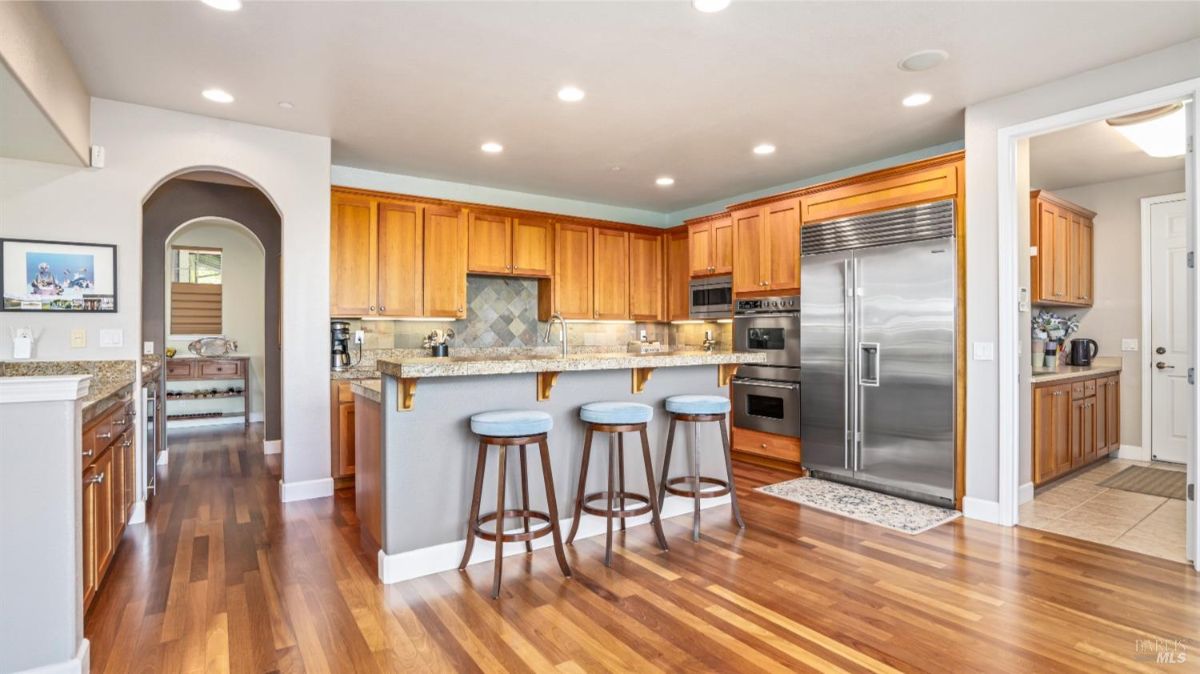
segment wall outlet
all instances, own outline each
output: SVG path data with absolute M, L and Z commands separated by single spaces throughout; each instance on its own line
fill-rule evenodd
M 33 352 L 34 340 L 32 328 L 24 327 L 22 328 L 17 328 L 12 331 L 13 347 L 12 357 L 15 359 L 29 359 L 33 357 Z
M 81 328 L 76 328 L 71 331 L 70 336 L 70 344 L 71 348 L 85 348 L 87 344 L 86 330 Z
M 103 329 L 99 331 L 99 345 L 102 347 L 119 347 L 123 346 L 123 329 Z
M 994 343 L 988 342 L 975 342 L 973 345 L 973 357 L 975 360 L 988 361 L 994 360 Z
M 144 341 L 143 344 L 143 355 L 154 355 L 154 341 Z
M 1121 342 L 1121 350 L 1128 352 L 1135 352 L 1139 350 L 1139 340 L 1136 338 L 1123 338 Z
M 640 329 L 639 332 L 639 341 L 643 342 L 647 341 L 647 331 L 644 329 Z
M 354 336 L 354 344 L 363 344 L 365 340 L 365 331 L 360 329 L 355 331 Z

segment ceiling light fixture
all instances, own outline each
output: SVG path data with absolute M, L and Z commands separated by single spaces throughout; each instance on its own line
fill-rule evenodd
M 294 104 L 288 101 L 280 101 L 277 106 L 286 110 L 290 110 L 294 108 Z
M 730 4 L 732 0 L 692 0 L 692 5 L 694 9 L 704 13 L 713 13 L 721 11 L 727 8 Z
M 202 93 L 203 97 L 210 101 L 218 103 L 227 104 L 234 101 L 234 97 L 224 90 L 217 88 L 211 88 L 203 91 Z
M 1168 105 L 1107 120 L 1107 124 L 1112 127 L 1136 145 L 1149 156 L 1161 158 L 1181 156 L 1186 153 L 1186 121 L 1183 103 L 1174 103 Z
M 674 184 L 675 182 L 674 178 L 667 176 L 660 176 L 655 181 L 656 185 L 664 187 L 670 186 Z
M 205 4 L 213 8 L 223 11 L 231 12 L 240 10 L 242 8 L 242 4 L 241 0 L 200 0 Z
M 929 93 L 917 92 L 906 97 L 902 100 L 902 104 L 906 107 L 916 107 L 924 105 L 928 103 L 932 100 L 932 96 Z
M 928 70 L 940 65 L 950 58 L 948 52 L 940 49 L 929 49 L 915 52 L 902 59 L 897 65 L 900 70 L 911 72 L 918 72 Z
M 565 86 L 558 91 L 557 95 L 560 100 L 566 102 L 577 102 L 582 100 L 585 96 L 585 92 L 580 88 L 573 86 Z
M 503 147 L 500 143 L 494 142 L 486 142 L 481 145 L 481 150 L 486 153 L 493 154 L 497 154 L 503 151 Z
M 772 144 L 766 143 L 756 145 L 753 149 L 753 153 L 757 155 L 768 155 L 772 154 L 776 151 L 776 147 Z

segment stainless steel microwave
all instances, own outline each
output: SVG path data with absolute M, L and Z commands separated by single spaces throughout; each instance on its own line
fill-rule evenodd
M 733 301 L 732 282 L 731 276 L 718 276 L 691 280 L 690 286 L 689 315 L 691 319 L 724 319 L 731 318 Z

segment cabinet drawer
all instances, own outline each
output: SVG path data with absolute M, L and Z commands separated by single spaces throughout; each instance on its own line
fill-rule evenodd
M 1071 395 L 1072 399 L 1079 399 L 1085 397 L 1086 395 L 1084 382 L 1076 382 L 1071 385 Z M 1094 387 L 1092 392 L 1094 395 Z
M 202 360 L 198 362 L 198 376 L 204 378 L 241 378 L 243 373 L 243 362 L 239 360 Z
M 192 375 L 192 362 L 185 360 L 174 360 L 168 359 L 166 362 L 166 374 L 168 379 L 189 379 Z
M 742 452 L 797 464 L 801 463 L 801 444 L 800 439 L 734 427 L 733 433 L 732 449 Z
M 1084 396 L 1093 396 L 1096 394 L 1097 380 L 1088 380 L 1083 383 L 1084 389 Z

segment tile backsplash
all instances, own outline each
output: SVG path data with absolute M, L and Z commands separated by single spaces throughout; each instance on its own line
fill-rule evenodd
M 546 323 L 537 320 L 538 282 L 531 279 L 468 275 L 466 319 L 440 322 L 426 321 L 350 320 L 352 330 L 363 329 L 365 333 L 364 348 L 368 350 L 421 348 L 425 336 L 435 329 L 454 329 L 455 336 L 451 341 L 451 348 L 532 348 L 547 345 L 540 340 L 546 333 Z M 731 325 L 712 322 L 695 324 L 568 322 L 568 345 L 596 351 L 624 351 L 628 342 L 638 340 L 640 330 L 646 330 L 649 341 L 665 341 L 672 346 L 700 346 L 706 330 L 712 330 L 719 349 L 731 349 Z M 559 331 L 556 325 L 551 332 L 551 347 L 559 343 Z

